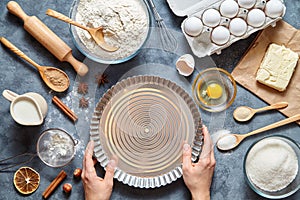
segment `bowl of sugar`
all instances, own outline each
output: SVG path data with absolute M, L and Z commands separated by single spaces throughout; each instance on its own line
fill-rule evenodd
M 290 138 L 285 136 L 273 135 L 264 138 L 253 143 L 247 152 L 244 161 L 244 173 L 246 181 L 251 188 L 258 194 L 266 198 L 273 199 L 279 199 L 287 197 L 298 191 L 300 187 L 300 176 L 299 172 L 300 158 L 300 148 L 299 144 Z
M 151 17 L 147 3 L 143 0 L 116 0 L 110 1 L 88 0 L 74 0 L 70 12 L 70 18 L 79 23 L 87 27 L 94 28 L 101 27 L 103 28 L 104 38 L 105 42 L 110 46 L 119 48 L 116 51 L 110 52 L 103 49 L 96 43 L 88 32 L 75 26 L 70 26 L 71 37 L 75 45 L 80 52 L 90 59 L 97 62 L 107 64 L 116 64 L 124 62 L 136 56 L 147 40 L 150 32 Z

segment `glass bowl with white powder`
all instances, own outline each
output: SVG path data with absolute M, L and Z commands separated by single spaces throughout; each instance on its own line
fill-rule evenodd
M 52 128 L 44 131 L 39 138 L 37 144 L 37 153 L 40 159 L 47 165 L 51 167 L 61 167 L 67 165 L 74 157 L 76 152 L 75 147 L 77 142 L 65 131 L 61 129 L 56 128 Z
M 247 152 L 244 161 L 244 173 L 248 184 L 257 194 L 270 199 L 279 199 L 287 197 L 298 191 L 300 187 L 300 175 L 299 171 L 300 159 L 300 146 L 293 140 L 284 136 L 275 135 L 266 137 L 254 143 Z
M 91 28 L 103 27 L 104 33 L 104 38 L 107 44 L 115 47 L 119 47 L 118 51 L 109 52 L 102 49 L 93 39 L 88 32 L 80 28 L 71 25 L 70 29 L 73 41 L 78 50 L 91 60 L 101 63 L 108 64 L 116 64 L 124 62 L 136 56 L 147 40 L 150 30 L 151 19 L 148 4 L 143 0 L 111 0 L 107 1 L 91 0 L 74 0 L 70 13 L 70 17 L 81 24 Z

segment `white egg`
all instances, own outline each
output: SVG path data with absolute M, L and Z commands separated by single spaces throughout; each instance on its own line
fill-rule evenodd
M 190 17 L 186 19 L 184 23 L 184 29 L 185 33 L 189 35 L 194 37 L 199 35 L 201 32 L 203 28 L 203 25 L 201 20 L 197 17 Z
M 187 76 L 191 75 L 194 70 L 195 62 L 194 57 L 192 55 L 188 54 L 185 54 L 183 55 L 177 60 L 176 65 L 176 69 L 178 70 L 179 74 L 186 76 Z
M 204 24 L 211 27 L 215 27 L 215 26 L 219 25 L 221 18 L 221 16 L 219 12 L 215 9 L 209 9 L 207 10 L 203 13 L 202 18 Z
M 222 45 L 228 42 L 230 37 L 230 33 L 228 29 L 223 26 L 219 26 L 215 28 L 214 27 L 214 31 L 213 29 L 211 36 L 211 39 L 214 43 L 218 45 Z
M 243 19 L 239 18 L 235 18 L 233 19 L 232 19 L 229 25 L 229 29 L 231 33 L 232 34 L 236 36 L 241 36 L 245 34 L 247 30 L 247 24 Z
M 262 10 L 258 9 L 254 9 L 250 10 L 247 16 L 247 22 L 249 25 L 254 27 L 258 27 L 262 26 L 265 22 L 265 14 Z
M 238 4 L 233 0 L 226 0 L 222 2 L 220 6 L 220 12 L 222 16 L 223 14 L 223 16 L 231 18 L 236 16 L 238 14 L 239 8 Z
M 255 5 L 256 1 L 257 0 L 238 0 L 238 4 L 241 5 L 239 6 L 247 9 L 251 8 Z
M 282 5 L 281 1 L 277 0 L 271 0 L 266 3 L 265 11 L 266 15 L 272 18 L 280 17 L 283 13 L 283 8 L 284 10 L 283 3 Z

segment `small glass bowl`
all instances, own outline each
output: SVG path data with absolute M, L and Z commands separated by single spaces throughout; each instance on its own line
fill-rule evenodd
M 248 150 L 245 156 L 243 166 L 244 175 L 247 182 L 251 189 L 259 195 L 266 198 L 273 199 L 280 199 L 285 198 L 295 193 L 299 190 L 300 186 L 300 174 L 299 170 L 300 164 L 300 148 L 299 144 L 290 138 L 285 136 L 277 135 L 272 135 L 274 136 L 270 136 L 264 137 L 264 138 L 253 143 Z M 252 182 L 247 173 L 247 168 L 246 163 L 248 155 L 252 148 L 259 142 L 260 142 L 265 139 L 271 139 L 269 138 L 279 139 L 285 142 L 293 149 L 296 154 L 298 161 L 298 171 L 296 176 L 294 180 L 285 188 L 281 190 L 273 192 L 266 191 L 258 187 Z
M 150 34 L 151 16 L 149 11 L 149 7 L 145 0 L 140 0 L 140 2 L 141 2 L 148 19 L 147 34 L 140 45 L 139 46 L 131 55 L 119 59 L 115 59 L 111 58 L 111 53 L 115 53 L 113 52 L 108 52 L 99 48 L 99 50 L 98 54 L 96 54 L 90 51 L 80 39 L 76 29 L 77 27 L 70 25 L 70 31 L 73 42 L 78 50 L 84 55 L 93 61 L 105 64 L 117 64 L 125 62 L 129 60 L 138 54 L 146 42 Z M 80 4 L 80 0 L 74 0 L 71 7 L 70 14 L 69 14 L 71 19 L 75 21 L 76 21 L 77 9 L 78 5 Z M 103 57 L 99 56 L 103 54 Z
M 37 153 L 40 159 L 47 165 L 51 167 L 61 167 L 66 165 L 74 158 L 75 154 L 75 147 L 77 143 L 66 131 L 56 128 L 52 128 L 54 129 L 48 129 L 43 132 L 39 138 L 37 144 Z
M 197 76 L 193 83 L 192 88 L 193 97 L 197 104 L 203 109 L 210 112 L 219 112 L 224 110 L 228 108 L 232 104 L 235 99 L 237 91 L 236 83 L 233 77 L 226 70 L 219 68 L 209 68 L 200 72 Z M 212 88 L 217 89 L 214 93 Z M 213 91 L 210 94 L 209 91 Z

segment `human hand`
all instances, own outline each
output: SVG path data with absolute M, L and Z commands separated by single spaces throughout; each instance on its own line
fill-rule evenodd
M 213 146 L 207 129 L 204 125 L 203 128 L 204 144 L 198 163 L 191 163 L 191 155 L 192 151 L 190 146 L 186 142 L 183 146 L 183 167 L 182 165 L 183 173 L 183 178 L 186 185 L 190 191 L 192 196 L 192 199 L 197 200 L 210 200 L 210 188 L 216 162 L 214 155 Z
M 84 157 L 83 162 L 82 180 L 85 193 L 85 199 L 88 200 L 107 200 L 110 198 L 112 191 L 113 186 L 113 182 L 114 170 L 116 166 L 116 162 L 113 160 L 110 161 L 106 167 L 106 173 L 104 178 L 101 178 L 97 176 L 92 157 L 94 148 L 94 142 L 90 141 L 87 146 Z

